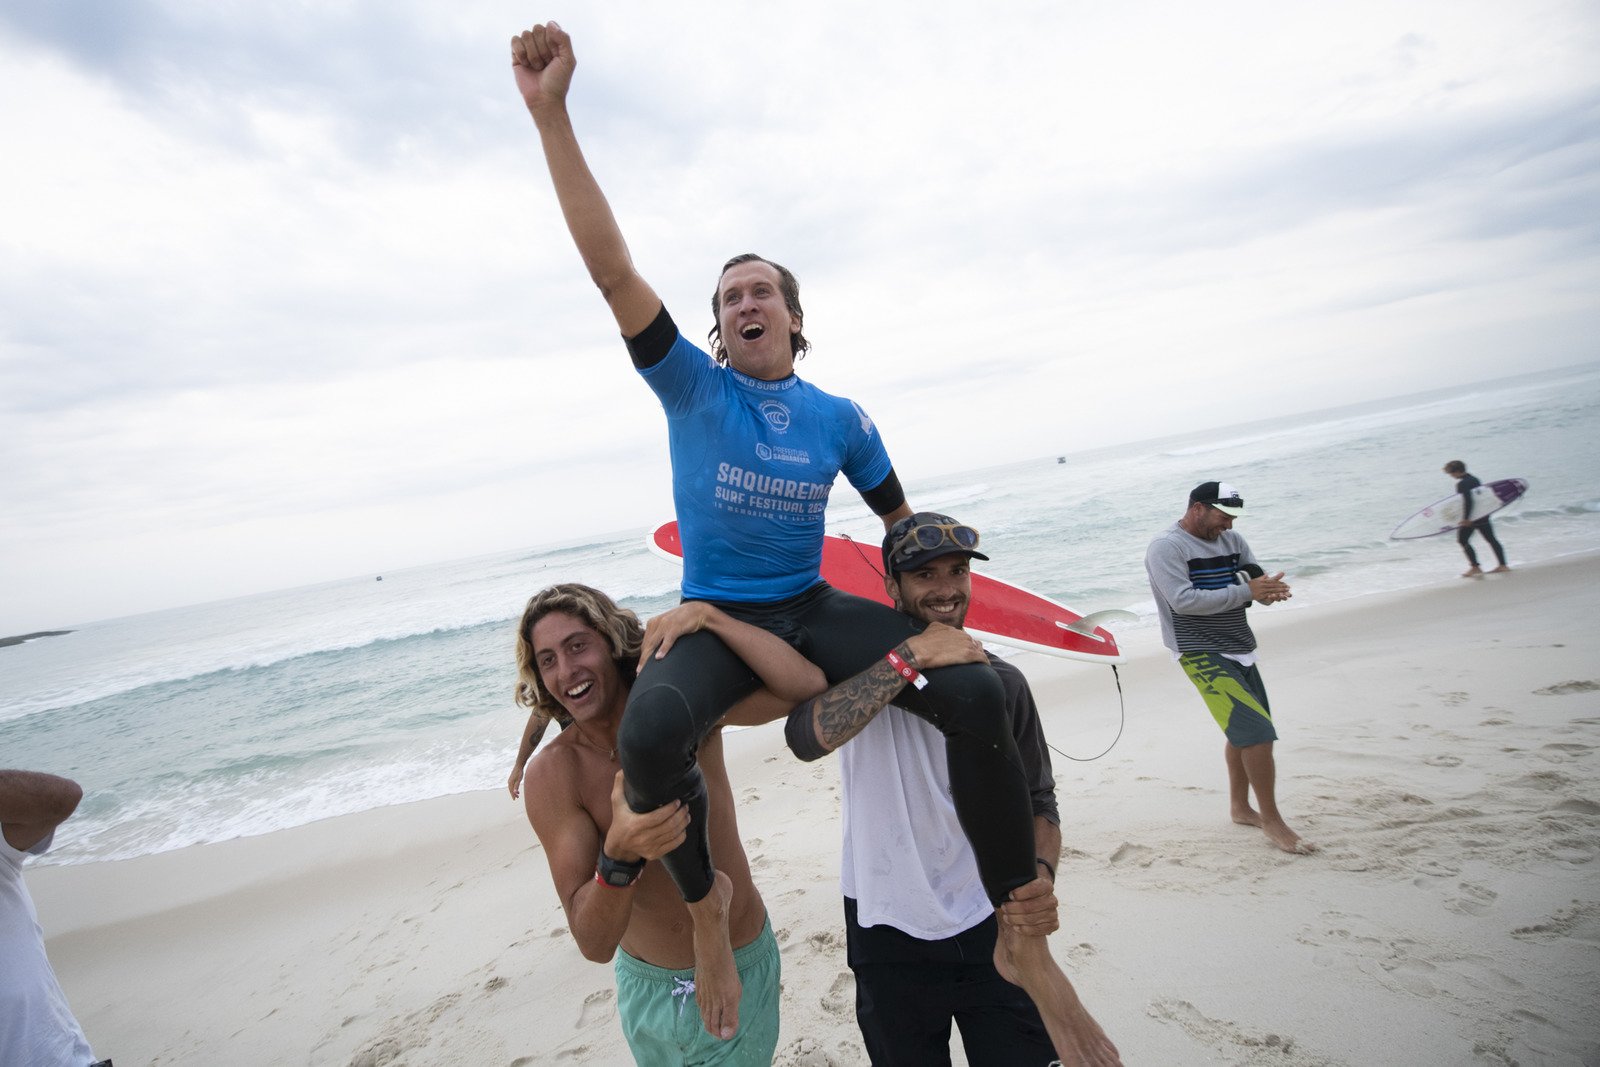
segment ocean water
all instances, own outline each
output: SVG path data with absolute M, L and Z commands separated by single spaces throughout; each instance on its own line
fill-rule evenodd
M 581 581 L 599 586 L 645 617 L 674 604 L 679 571 L 643 548 L 648 515 L 638 528 L 605 538 L 433 565 L 83 625 L 69 634 L 0 649 L 0 765 L 64 773 L 84 785 L 87 796 L 48 861 L 74 863 L 130 857 L 286 828 L 342 814 L 505 784 L 525 714 L 513 702 L 512 631 L 529 594 L 554 581 Z M 1386 536 L 1399 520 L 1452 491 L 1441 464 L 1459 457 L 1484 481 L 1515 476 L 1531 481 L 1529 496 L 1494 520 L 1514 566 L 1600 547 L 1600 364 L 1590 367 L 1061 456 L 1048 456 L 906 485 L 915 506 L 946 511 L 980 528 L 992 561 L 982 569 L 1084 611 L 1125 607 L 1141 617 L 1118 635 L 1155 626 L 1141 560 L 1150 536 L 1177 518 L 1194 483 L 1218 477 L 1240 487 L 1250 512 L 1239 525 L 1264 563 L 1287 572 L 1297 594 L 1285 610 L 1450 580 L 1464 562 L 1451 537 L 1397 543 Z M 882 527 L 846 486 L 829 512 L 829 530 L 876 543 Z

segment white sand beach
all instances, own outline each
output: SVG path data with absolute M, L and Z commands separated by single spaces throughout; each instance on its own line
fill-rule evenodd
M 1277 722 L 1280 803 L 1291 825 L 1322 848 L 1315 856 L 1291 857 L 1227 818 L 1221 735 L 1152 630 L 1136 631 L 1122 675 L 1127 724 L 1107 756 L 1084 764 L 1055 756 L 1066 849 L 1057 890 L 1066 905 L 1054 950 L 1129 1065 L 1600 1064 L 1600 621 L 1600 552 L 1522 568 L 1511 574 L 1303 609 L 1292 602 L 1252 613 Z M 521 810 L 500 788 L 130 861 L 31 869 L 28 878 L 62 983 L 98 1055 L 137 1065 L 489 1065 L 630 1062 L 615 1016 L 611 968 L 584 961 L 571 942 L 540 851 Z M 862 1065 L 838 891 L 837 768 L 796 762 L 772 726 L 733 735 L 728 752 L 746 841 L 783 950 L 784 996 L 780 1065 Z M 1117 694 L 1110 670 L 1027 654 L 1014 660 L 1031 677 L 1052 744 L 1075 756 L 1100 752 L 1117 732 Z

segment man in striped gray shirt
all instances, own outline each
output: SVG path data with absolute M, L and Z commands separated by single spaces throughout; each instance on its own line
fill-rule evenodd
M 1287 826 L 1276 805 L 1273 745 L 1277 738 L 1264 685 L 1256 665 L 1256 641 L 1246 614 L 1251 602 L 1267 605 L 1287 599 L 1292 595 L 1282 573 L 1266 575 L 1244 538 L 1232 530 L 1234 519 L 1245 512 L 1239 490 L 1226 483 L 1208 480 L 1192 490 L 1184 516 L 1150 543 L 1145 564 L 1161 623 L 1163 640 L 1201 694 L 1224 733 L 1232 821 L 1261 828 L 1275 846 L 1290 853 L 1309 853 L 1315 848 Z M 1254 790 L 1258 810 L 1250 807 L 1250 791 Z

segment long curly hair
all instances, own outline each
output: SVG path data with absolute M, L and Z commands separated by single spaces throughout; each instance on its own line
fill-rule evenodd
M 711 305 L 713 312 L 713 325 L 707 336 L 711 354 L 718 364 L 726 365 L 729 357 L 723 342 L 720 329 L 720 279 L 731 267 L 748 262 L 762 262 L 774 268 L 780 278 L 780 289 L 789 313 L 803 325 L 804 315 L 800 304 L 798 279 L 785 267 L 754 253 L 746 253 L 734 257 L 725 263 L 719 275 L 718 285 L 711 298 Z M 804 336 L 803 329 L 790 335 L 791 351 L 795 360 L 801 359 L 811 346 Z
M 637 662 L 642 645 L 643 627 L 635 612 L 618 606 L 606 593 L 580 583 L 561 583 L 543 589 L 529 599 L 518 626 L 515 644 L 518 679 L 514 690 L 517 705 L 538 710 L 564 724 L 569 723 L 570 718 L 564 708 L 543 683 L 534 660 L 532 630 L 542 618 L 553 612 L 565 613 L 582 621 L 605 639 L 624 685 L 630 687 L 635 679 Z

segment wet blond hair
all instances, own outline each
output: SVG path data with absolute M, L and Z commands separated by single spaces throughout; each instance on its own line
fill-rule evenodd
M 635 679 L 637 662 L 642 645 L 643 627 L 635 612 L 619 606 L 603 592 L 580 583 L 561 583 L 542 590 L 529 599 L 518 626 L 515 644 L 518 680 L 514 691 L 517 705 L 538 710 L 564 724 L 571 722 L 566 710 L 544 685 L 534 660 L 532 630 L 543 617 L 554 612 L 569 614 L 594 630 L 606 640 L 624 686 L 630 687 Z

